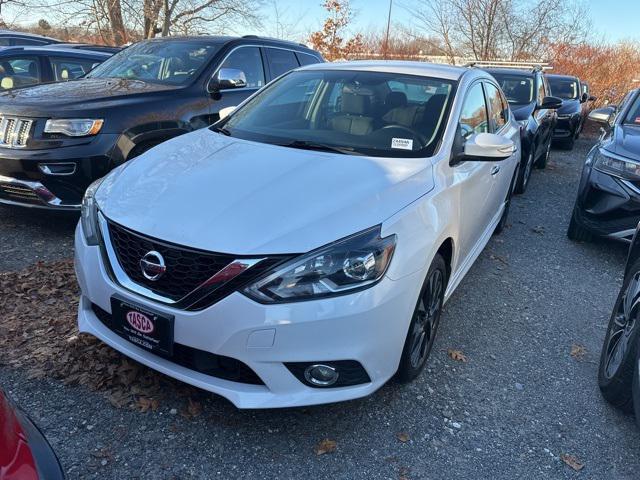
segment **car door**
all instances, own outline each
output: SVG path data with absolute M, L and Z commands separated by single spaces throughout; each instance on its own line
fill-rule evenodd
M 266 71 L 264 64 L 260 47 L 247 45 L 236 47 L 230 51 L 214 71 L 212 78 L 215 78 L 220 69 L 224 68 L 240 70 L 244 73 L 247 83 L 246 87 L 239 88 L 221 89 L 214 94 L 214 101 L 211 122 L 213 123 L 219 119 L 219 111 L 224 108 L 238 105 L 252 94 L 266 84 Z
M 519 130 L 511 127 L 509 123 L 510 115 L 508 103 L 504 96 L 497 86 L 497 85 L 490 82 L 484 82 L 487 103 L 488 107 L 490 131 L 495 134 L 502 135 L 508 138 L 518 145 Z M 496 214 L 500 211 L 510 189 L 513 177 L 513 168 L 514 162 L 510 159 L 500 161 L 490 162 L 492 164 L 491 173 L 494 184 L 491 192 L 490 209 Z
M 545 153 L 549 141 L 553 131 L 554 111 L 549 109 L 545 109 L 537 108 L 533 115 L 538 125 L 538 132 L 536 136 L 535 153 L 535 160 Z M 541 73 L 536 73 L 537 81 L 537 89 L 536 100 L 537 106 L 540 106 L 543 102 L 544 97 L 549 96 L 549 89 Z
M 458 210 L 460 219 L 459 226 L 460 250 L 461 258 L 466 259 L 482 237 L 491 219 L 494 215 L 491 204 L 492 189 L 494 185 L 492 173 L 494 162 L 465 161 L 452 166 L 453 183 L 457 191 L 458 201 L 456 206 Z M 489 132 L 489 123 L 487 107 L 482 82 L 478 81 L 469 88 L 464 99 L 457 135 L 463 136 L 456 143 L 463 144 L 471 135 Z

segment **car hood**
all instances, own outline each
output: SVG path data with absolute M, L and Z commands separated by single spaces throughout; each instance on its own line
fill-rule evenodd
M 95 111 L 109 107 L 116 103 L 120 107 L 125 107 L 150 93 L 169 92 L 178 87 L 145 82 L 136 80 L 93 78 L 88 78 L 66 82 L 54 83 L 16 89 L 0 94 L 0 110 L 3 114 L 38 117 L 49 117 L 54 115 L 67 113 L 77 115 L 88 110 Z
M 528 104 L 512 104 L 511 109 L 513 113 L 516 120 L 519 121 L 528 119 L 531 115 L 535 107 L 535 102 Z
M 640 127 L 628 125 L 616 125 L 610 136 L 607 137 L 607 141 L 602 145 L 605 149 L 621 156 L 640 161 Z
M 563 99 L 561 107 L 556 111 L 560 115 L 566 115 L 573 114 L 581 112 L 582 106 L 579 100 L 571 99 Z
M 202 129 L 168 141 L 120 167 L 107 177 L 95 195 L 100 209 L 106 217 L 133 230 L 166 241 L 211 251 L 248 255 L 259 254 L 300 253 L 308 251 L 380 223 L 433 188 L 433 177 L 430 159 L 379 158 L 345 155 L 297 149 L 253 142 L 229 137 Z

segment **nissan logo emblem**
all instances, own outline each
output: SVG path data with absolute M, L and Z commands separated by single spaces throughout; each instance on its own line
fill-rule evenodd
M 145 278 L 151 281 L 157 281 L 166 271 L 166 265 L 163 257 L 158 251 L 148 251 L 140 261 L 141 272 Z

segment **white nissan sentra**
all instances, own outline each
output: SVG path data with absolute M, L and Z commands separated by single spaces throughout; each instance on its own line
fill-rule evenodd
M 241 408 L 287 407 L 341 401 L 369 395 L 393 377 L 409 382 L 421 373 L 432 347 L 443 306 L 492 235 L 504 227 L 519 158 L 519 128 L 495 79 L 481 70 L 408 62 L 354 62 L 314 65 L 288 73 L 262 89 L 213 126 L 177 137 L 118 167 L 87 190 L 75 239 L 77 274 L 82 291 L 78 316 L 79 328 L 135 360 L 172 377 L 223 396 Z M 225 70 L 228 86 L 242 86 L 245 71 Z

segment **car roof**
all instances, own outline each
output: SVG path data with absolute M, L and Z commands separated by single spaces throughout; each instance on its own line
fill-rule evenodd
M 306 70 L 345 70 L 403 74 L 440 78 L 448 80 L 459 80 L 462 75 L 469 70 L 468 68 L 447 65 L 413 61 L 388 61 L 380 60 L 376 61 L 364 60 L 356 61 L 324 63 L 319 63 L 306 66 L 301 69 Z
M 7 54 L 22 52 L 28 54 L 45 54 L 58 55 L 65 54 L 63 56 L 83 58 L 108 58 L 112 55 L 106 52 L 87 50 L 83 50 L 72 48 L 66 48 L 43 46 L 12 46 L 10 47 L 0 47 L 0 56 Z
M 4 29 L 0 29 L 0 37 L 4 37 L 9 36 L 29 38 L 46 40 L 53 42 L 59 42 L 59 40 L 54 38 L 36 34 L 25 32 L 15 31 Z

